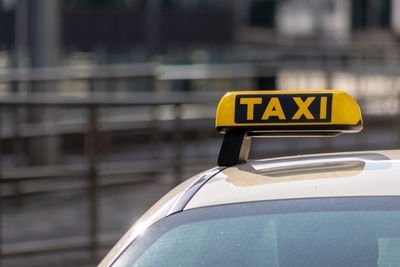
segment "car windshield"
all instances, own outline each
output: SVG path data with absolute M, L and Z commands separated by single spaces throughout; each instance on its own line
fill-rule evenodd
M 268 201 L 227 205 L 188 210 L 169 216 L 150 227 L 142 236 L 131 244 L 112 266 L 284 266 L 400 266 L 400 197 L 355 197 L 353 198 L 332 198 Z

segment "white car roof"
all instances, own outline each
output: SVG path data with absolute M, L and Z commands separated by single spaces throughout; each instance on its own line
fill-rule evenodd
M 206 182 L 184 208 L 190 209 L 208 206 L 254 201 L 288 199 L 328 197 L 367 196 L 381 196 L 400 195 L 400 150 L 386 151 L 353 152 L 290 157 L 275 159 L 257 160 L 227 168 Z
M 308 198 L 370 196 L 400 196 L 400 150 L 353 152 L 309 155 L 258 160 L 256 160 L 230 167 L 218 167 L 199 174 L 185 181 L 162 198 L 134 224 L 102 261 L 99 266 L 109 266 L 126 247 L 149 226 L 161 219 L 174 213 L 184 210 L 199 208 L 210 206 L 257 201 Z

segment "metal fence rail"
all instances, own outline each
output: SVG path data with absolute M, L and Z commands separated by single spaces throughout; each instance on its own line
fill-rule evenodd
M 139 172 L 154 172 L 154 165 L 141 162 L 140 167 L 130 164 L 122 169 L 120 163 L 117 171 L 113 168 L 104 168 L 104 163 L 99 169 L 98 154 L 99 140 L 102 129 L 99 119 L 99 108 L 106 106 L 128 107 L 137 106 L 144 106 L 157 107 L 161 105 L 168 105 L 173 107 L 175 116 L 174 120 L 167 122 L 175 128 L 173 139 L 175 143 L 175 157 L 170 160 L 157 160 L 157 172 L 169 169 L 175 172 L 177 179 L 181 178 L 182 159 L 181 148 L 183 143 L 182 110 L 182 105 L 193 104 L 203 104 L 216 103 L 222 94 L 217 93 L 199 94 L 194 93 L 144 94 L 138 93 L 136 94 L 96 94 L 83 98 L 74 98 L 48 94 L 37 94 L 25 96 L 21 95 L 8 95 L 0 98 L 0 107 L 3 109 L 11 107 L 18 108 L 41 108 L 50 106 L 59 107 L 84 107 L 87 111 L 86 123 L 75 128 L 73 132 L 77 132 L 85 135 L 86 164 L 82 164 L 78 166 L 39 166 L 12 168 L 2 168 L 0 176 L 0 184 L 14 183 L 34 179 L 67 179 L 73 177 L 86 177 L 86 184 L 89 204 L 88 208 L 90 233 L 88 241 L 78 244 L 63 245 L 47 243 L 35 248 L 30 247 L 24 250 L 19 249 L 11 250 L 5 246 L 0 256 L 5 256 L 82 248 L 90 248 L 93 258 L 96 258 L 96 252 L 100 244 L 98 238 L 98 192 L 100 175 L 118 175 Z M 69 134 L 71 130 L 59 129 L 55 123 L 48 127 L 36 129 L 33 133 L 28 130 L 18 131 L 17 135 L 4 134 L 2 140 L 13 139 L 18 142 L 19 139 L 33 138 L 43 136 Z M 126 122 L 107 129 L 110 131 L 133 129 L 139 127 L 133 122 Z M 150 122 L 145 126 L 150 127 L 157 126 L 157 122 Z M 42 124 L 32 125 L 33 129 Z M 0 153 L 0 162 L 3 160 Z
M 90 228 L 90 235 L 88 239 L 82 239 L 77 243 L 53 243 L 46 242 L 40 246 L 34 247 L 17 248 L 13 249 L 3 245 L 2 256 L 7 256 L 75 249 L 89 248 L 94 258 L 99 247 L 107 244 L 99 241 L 98 228 L 98 188 L 105 185 L 99 183 L 99 176 L 127 174 L 138 172 L 154 172 L 153 162 L 149 160 L 146 168 L 146 162 L 139 162 L 136 166 L 131 164 L 126 165 L 119 163 L 117 168 L 99 163 L 98 158 L 99 137 L 102 131 L 98 116 L 99 108 L 103 106 L 149 106 L 156 107 L 162 105 L 173 105 L 175 112 L 175 119 L 167 122 L 174 125 L 175 133 L 173 137 L 175 145 L 175 156 L 170 159 L 161 160 L 157 158 L 158 171 L 173 171 L 178 179 L 182 176 L 182 148 L 185 129 L 182 125 L 182 113 L 181 106 L 189 103 L 196 104 L 203 104 L 216 103 L 221 94 L 187 94 L 177 93 L 163 96 L 159 94 L 142 94 L 139 99 L 136 94 L 112 95 L 105 94 L 90 96 L 83 99 L 74 99 L 65 97 L 50 95 L 17 96 L 11 95 L 0 98 L 0 105 L 3 109 L 9 107 L 25 107 L 66 106 L 83 107 L 88 111 L 85 126 L 79 128 L 85 136 L 87 162 L 78 166 L 37 166 L 14 168 L 2 168 L 0 175 L 0 184 L 14 183 L 34 179 L 67 179 L 75 177 L 85 178 L 89 204 L 88 209 Z M 381 126 L 397 128 L 398 116 L 370 116 L 365 118 L 366 122 L 370 128 L 375 129 Z M 38 131 L 33 135 L 28 133 L 15 136 L 14 140 L 51 135 L 61 135 L 69 132 L 53 131 L 43 129 Z M 137 129 L 133 123 L 129 122 L 119 128 L 114 128 L 111 130 L 126 129 Z M 362 144 L 357 149 L 365 149 L 367 145 Z M 155 126 L 158 122 L 153 122 L 149 126 Z M 207 121 L 212 123 L 212 119 Z
M 141 63 L 97 66 L 73 67 L 31 68 L 7 69 L 0 70 L 0 82 L 8 83 L 17 82 L 40 82 L 78 80 L 95 80 L 104 79 L 137 78 L 146 77 L 161 81 L 172 80 L 222 79 L 252 78 L 261 77 L 275 76 L 277 70 L 311 70 L 331 72 L 337 71 L 344 72 L 350 72 L 356 74 L 365 74 L 400 75 L 400 70 L 396 65 L 379 62 L 371 60 L 362 60 L 355 58 L 350 58 L 342 63 L 340 57 L 327 58 L 323 57 L 316 57 L 314 58 L 306 58 L 302 60 L 286 60 L 282 59 L 256 63 L 234 63 L 179 65 L 166 65 L 158 63 Z
M 112 175 L 115 170 L 117 175 L 123 173 L 148 172 L 152 171 L 153 162 L 149 162 L 147 166 L 143 162 L 139 162 L 136 166 L 124 166 L 120 162 L 117 169 L 112 167 L 108 170 L 99 164 L 97 151 L 99 135 L 101 134 L 97 112 L 103 100 L 99 101 L 90 100 L 86 102 L 82 101 L 78 104 L 73 104 L 79 106 L 84 105 L 89 111 L 87 121 L 87 125 L 84 132 L 86 136 L 86 147 L 87 163 L 74 169 L 70 169 L 66 166 L 55 166 L 29 167 L 12 169 L 2 168 L 0 183 L 3 184 L 19 182 L 26 180 L 47 179 L 68 179 L 72 178 L 85 179 L 89 205 L 88 207 L 90 236 L 87 238 L 76 239 L 72 240 L 68 239 L 62 239 L 37 243 L 33 245 L 20 244 L 22 246 L 9 246 L 3 243 L 2 257 L 6 257 L 42 253 L 88 249 L 92 254 L 93 259 L 96 259 L 96 252 L 101 248 L 110 246 L 114 240 L 113 238 L 106 240 L 100 238 L 98 230 L 99 188 L 104 185 L 99 182 L 100 177 L 106 175 Z M 176 177 L 180 177 L 182 162 L 182 155 L 180 151 L 183 141 L 182 136 L 185 129 L 176 127 L 182 133 L 174 137 L 177 150 L 174 158 L 167 160 L 156 160 L 160 171 L 170 171 L 175 173 Z M 397 116 L 386 117 L 376 116 L 365 118 L 366 122 L 371 129 L 379 129 L 383 124 L 387 127 L 396 127 L 398 119 Z M 45 102 L 49 105 L 68 105 L 69 100 L 64 102 L 57 98 L 57 101 Z M 11 104 L 8 100 L 6 105 L 20 104 L 22 101 L 25 105 L 29 100 L 20 100 L 14 99 Z M 27 105 L 44 105 L 44 101 L 35 100 Z M 369 147 L 361 141 L 356 149 L 365 149 Z M 174 102 L 178 112 L 180 106 L 183 102 Z M 170 123 L 180 123 L 179 115 L 176 121 Z M 18 138 L 31 138 L 29 135 L 27 136 L 21 136 Z M 126 105 L 128 101 L 124 101 L 122 105 Z M 154 105 L 158 105 L 161 103 L 157 101 Z M 45 131 L 40 134 L 47 135 Z M 115 101 L 112 105 L 118 105 Z
M 190 162 L 197 166 L 202 159 L 198 155 L 194 158 L 188 158 L 183 152 L 187 136 L 197 135 L 199 139 L 211 138 L 214 121 L 212 117 L 202 116 L 195 118 L 187 118 L 183 116 L 185 105 L 201 105 L 206 108 L 213 107 L 213 114 L 218 101 L 224 92 L 165 92 L 159 88 L 159 82 L 184 79 L 193 80 L 201 79 L 252 78 L 261 76 L 276 75 L 276 68 L 303 69 L 308 67 L 329 72 L 337 70 L 343 70 L 343 66 L 334 61 L 309 63 L 305 65 L 294 62 L 272 62 L 261 64 L 230 64 L 179 66 L 168 66 L 151 63 L 82 68 L 67 68 L 0 70 L 0 83 L 8 84 L 15 89 L 11 93 L 0 96 L 0 145 L 0 185 L 1 199 L 14 195 L 3 190 L 6 185 L 49 179 L 69 180 L 78 179 L 85 182 L 81 186 L 87 193 L 88 206 L 89 236 L 72 240 L 57 240 L 18 246 L 3 243 L 0 232 L 0 258 L 22 255 L 69 250 L 88 249 L 95 260 L 100 248 L 115 242 L 114 238 L 105 240 L 98 233 L 99 188 L 114 183 L 100 178 L 107 176 L 116 176 L 140 173 L 153 173 L 168 172 L 173 173 L 177 183 L 182 176 L 184 162 Z M 24 152 L 24 142 L 43 137 L 60 137 L 77 135 L 84 140 L 85 152 L 84 161 L 79 164 L 28 166 L 21 164 L 10 166 L 6 164 L 6 157 L 17 158 Z M 104 135 L 124 131 L 144 131 L 143 135 L 151 135 L 147 144 L 153 148 L 159 144 L 162 135 L 167 135 L 171 143 L 172 157 L 144 159 L 134 162 L 103 162 L 99 160 L 102 148 L 105 144 Z M 87 81 L 86 94 L 75 96 L 63 96 L 46 90 L 42 93 L 18 94 L 18 86 L 26 84 L 48 82 L 55 85 L 59 82 L 81 80 Z M 56 108 L 83 109 L 84 119 L 66 124 L 56 120 L 48 122 L 29 122 L 20 118 L 21 111 L 30 112 L 34 109 Z M 111 80 L 120 78 L 149 78 L 154 92 L 150 93 L 137 92 L 133 93 L 99 93 L 96 83 L 103 80 Z M 389 146 L 394 147 L 400 144 L 399 120 L 397 112 L 392 115 L 369 115 L 364 117 L 368 130 L 381 132 L 391 132 L 395 138 Z M 136 119 L 119 121 L 105 121 L 101 119 L 102 109 L 112 107 L 123 108 L 149 107 L 150 111 L 149 119 L 143 120 Z M 355 63 L 347 65 L 345 69 L 358 74 L 365 73 L 400 74 L 394 68 L 368 67 Z M 361 150 L 387 147 L 380 147 L 369 143 L 368 138 L 374 134 L 362 134 L 353 147 L 345 149 Z M 331 141 L 325 141 L 317 151 L 308 148 L 307 153 L 336 150 Z M 164 120 L 158 109 L 167 106 L 172 110 L 170 118 Z M 295 141 L 284 152 L 288 154 L 300 153 Z M 374 101 L 370 99 L 359 99 L 363 110 L 364 103 Z M 131 183 L 144 181 L 134 179 L 121 181 Z M 41 190 L 46 191 L 57 190 L 49 187 Z M 12 118 L 6 118 L 4 114 L 10 114 Z M 3 213 L 0 208 L 0 222 Z M 26 193 L 17 191 L 16 195 Z M 156 163 L 158 170 L 153 170 Z

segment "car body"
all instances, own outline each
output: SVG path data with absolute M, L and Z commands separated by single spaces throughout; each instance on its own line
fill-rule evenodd
M 224 164 L 190 178 L 167 194 L 136 222 L 104 259 L 99 266 L 400 266 L 400 150 L 347 152 L 343 153 L 319 154 L 244 161 L 240 158 L 243 153 L 243 145 L 240 141 L 239 150 L 232 164 Z M 220 157 L 219 162 L 230 163 L 233 158 L 229 155 Z M 230 150 L 233 142 L 226 142 Z M 353 125 L 359 125 L 357 119 Z

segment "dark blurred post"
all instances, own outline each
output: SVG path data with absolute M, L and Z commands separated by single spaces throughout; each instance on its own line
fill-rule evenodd
M 239 41 L 240 37 L 241 31 L 243 31 L 249 23 L 249 17 L 251 1 L 236 0 L 231 3 L 232 4 L 233 20 L 234 32 L 236 40 Z
M 28 18 L 28 0 L 20 0 L 16 2 L 14 24 L 15 22 L 14 30 L 15 46 L 12 64 L 14 69 L 28 68 Z M 12 120 L 14 128 L 13 154 L 14 160 L 14 166 L 19 167 L 23 166 L 24 141 L 21 137 L 20 129 L 24 119 L 24 110 L 22 105 L 17 105 L 10 107 L 12 110 Z M 28 90 L 26 82 L 12 81 L 10 85 L 11 92 L 16 95 L 22 93 L 26 93 Z M 19 196 L 20 188 L 20 183 L 16 181 L 13 185 L 15 193 Z
M 57 65 L 60 49 L 61 13 L 59 0 L 36 0 L 34 1 L 29 1 L 29 19 L 30 41 L 30 55 L 32 68 L 52 67 Z M 30 156 L 32 164 L 55 164 L 59 162 L 60 150 L 60 144 L 59 139 L 55 136 L 50 136 L 30 140 Z M 52 123 L 56 120 L 54 108 L 48 107 L 32 110 L 30 120 L 33 122 L 47 122 L 51 128 Z M 32 93 L 56 93 L 55 83 L 46 81 L 32 82 Z
M 13 65 L 14 68 L 24 68 L 28 67 L 27 65 L 28 49 L 28 0 L 19 0 L 16 5 L 15 16 L 15 26 L 14 30 L 15 34 L 15 53 Z
M 371 28 L 375 30 L 379 27 L 379 19 L 380 14 L 379 13 L 381 10 L 381 5 L 382 5 L 381 1 L 372 0 L 368 0 L 367 9 L 367 27 Z
M 96 253 L 98 245 L 97 243 L 98 227 L 97 223 L 98 219 L 98 193 L 97 180 L 98 176 L 97 165 L 97 149 L 99 136 L 98 135 L 98 125 L 97 112 L 98 108 L 97 105 L 90 105 L 88 112 L 88 129 L 86 137 L 86 151 L 88 159 L 88 185 L 89 207 L 89 231 L 90 245 L 91 255 L 93 260 L 97 260 L 97 256 Z
M 264 74 L 266 75 L 257 77 L 256 80 L 257 90 L 276 90 L 277 88 L 277 71 L 276 67 L 272 66 L 268 66 L 262 65 L 260 67 L 259 65 L 260 73 L 266 73 Z
M 160 18 L 161 12 L 161 0 L 147 0 L 145 7 L 145 34 L 146 34 L 145 38 L 146 46 L 148 51 L 148 55 L 152 56 L 159 52 L 160 38 L 160 24 L 161 16 Z
M 175 106 L 174 104 L 175 126 L 174 133 L 175 157 L 174 165 L 175 185 L 176 185 L 182 182 L 183 168 L 182 154 L 183 154 L 184 135 L 184 131 L 182 123 L 182 105 L 180 104 L 176 104 Z
M 2 248 L 3 244 L 3 201 L 3 184 L 1 180 L 2 178 L 2 165 L 2 148 L 1 137 L 0 140 L 0 267 L 3 266 L 2 261 L 2 256 L 3 252 Z M 2 130 L 2 119 L 0 116 L 0 133 Z M 0 114 L 2 114 L 3 110 L 3 108 L 0 108 Z

